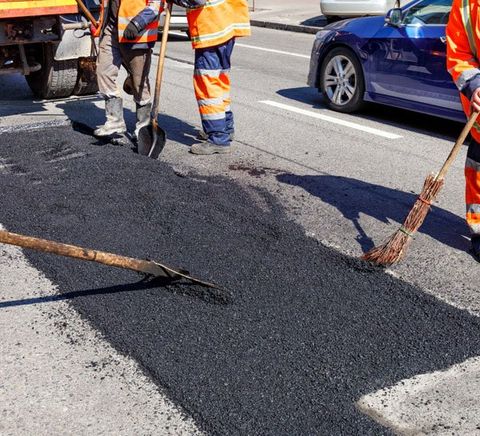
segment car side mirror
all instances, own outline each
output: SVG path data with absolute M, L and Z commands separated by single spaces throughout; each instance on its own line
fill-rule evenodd
M 402 24 L 403 16 L 403 10 L 400 8 L 394 8 L 390 10 L 389 10 L 385 18 L 385 22 L 389 25 L 396 27 L 398 27 Z

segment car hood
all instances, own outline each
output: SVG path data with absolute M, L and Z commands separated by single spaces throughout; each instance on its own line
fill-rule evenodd
M 378 31 L 381 27 L 385 25 L 385 16 L 372 16 L 368 17 L 355 18 L 339 21 L 326 26 L 324 29 L 329 30 L 335 31 L 343 33 L 352 33 L 359 37 L 364 38 L 369 38 L 374 36 Z

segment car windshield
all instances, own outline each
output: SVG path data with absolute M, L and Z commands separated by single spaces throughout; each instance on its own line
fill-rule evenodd
M 407 10 L 404 20 L 404 24 L 409 25 L 447 25 L 452 4 L 452 0 L 425 0 L 417 3 Z

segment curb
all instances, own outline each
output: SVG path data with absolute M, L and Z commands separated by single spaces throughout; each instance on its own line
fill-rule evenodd
M 279 30 L 288 31 L 300 33 L 315 34 L 323 27 L 318 27 L 299 25 L 280 23 L 258 20 L 251 20 L 250 22 L 252 26 L 272 29 Z

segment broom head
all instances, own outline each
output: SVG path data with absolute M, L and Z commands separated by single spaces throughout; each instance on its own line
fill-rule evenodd
M 426 179 L 422 191 L 404 222 L 402 226 L 384 243 L 381 246 L 375 247 L 363 255 L 362 259 L 378 265 L 388 266 L 400 261 L 404 257 L 410 243 L 415 233 L 422 225 L 431 207 L 431 205 L 444 185 L 444 179 L 434 174 L 430 174 Z

